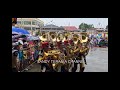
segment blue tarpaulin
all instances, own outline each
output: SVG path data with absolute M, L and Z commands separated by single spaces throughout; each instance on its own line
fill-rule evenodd
M 12 34 L 13 32 L 16 33 L 14 32 L 21 34 L 28 34 L 29 35 L 30 34 L 27 30 L 19 28 L 13 27 L 12 28 Z

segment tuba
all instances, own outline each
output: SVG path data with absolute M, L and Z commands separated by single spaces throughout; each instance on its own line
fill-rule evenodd
M 67 41 L 69 38 L 70 34 L 68 32 L 64 32 L 63 37 L 63 38 L 62 42 Z
M 54 32 L 50 32 L 49 35 L 52 42 L 55 42 L 56 40 L 56 33 Z
M 57 42 L 62 41 L 64 37 L 62 33 L 59 33 L 57 36 Z
M 41 41 L 47 41 L 47 36 L 44 32 L 44 34 L 41 34 L 43 35 L 39 37 Z
M 82 38 L 81 39 L 81 43 L 86 43 L 88 40 L 87 33 L 81 33 Z
M 75 34 L 73 36 L 73 40 L 74 44 L 77 44 L 79 40 L 79 35 Z

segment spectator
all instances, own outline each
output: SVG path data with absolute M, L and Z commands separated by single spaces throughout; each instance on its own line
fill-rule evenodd
M 19 49 L 18 54 L 19 56 L 20 66 L 19 70 L 21 71 L 23 68 L 23 42 L 21 41 L 17 42 L 19 43 Z
M 18 51 L 18 45 L 14 46 L 14 48 L 12 50 L 12 71 L 14 72 L 18 72 L 19 69 L 17 61 Z M 14 45 L 15 45 L 15 44 L 14 43 Z

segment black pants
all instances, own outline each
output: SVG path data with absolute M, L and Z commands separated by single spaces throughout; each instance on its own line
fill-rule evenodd
M 43 69 L 43 67 L 46 67 L 46 71 L 49 72 L 55 72 L 55 70 L 46 63 L 41 63 L 41 69 Z
M 72 68 L 72 72 L 75 72 L 77 69 L 77 64 L 79 63 L 74 63 L 74 67 Z
M 78 69 L 77 68 L 78 63 L 74 63 L 74 67 L 72 68 L 72 72 L 74 72 Z M 76 57 L 76 60 L 81 60 L 82 58 L 81 59 L 81 55 L 80 52 L 78 57 Z
M 64 65 L 62 66 L 61 67 L 61 72 L 68 72 L 68 70 L 66 70 Z

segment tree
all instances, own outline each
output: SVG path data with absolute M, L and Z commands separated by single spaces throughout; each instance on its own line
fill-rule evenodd
M 92 28 L 94 28 L 94 25 L 92 24 L 81 23 L 79 26 L 79 29 L 86 30 Z

